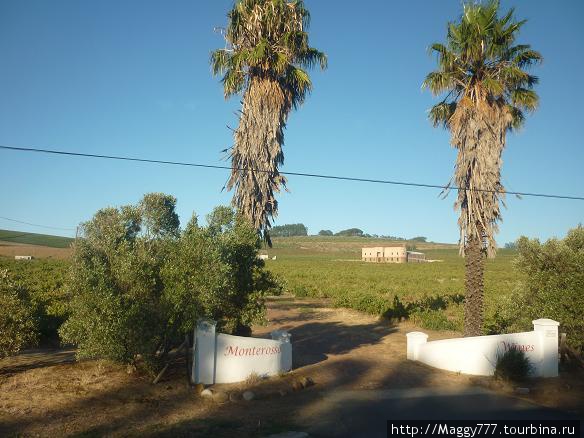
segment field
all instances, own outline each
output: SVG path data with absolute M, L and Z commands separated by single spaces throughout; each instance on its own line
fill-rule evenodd
M 6 230 L 0 230 L 0 243 L 7 244 L 23 244 L 44 246 L 54 248 L 68 248 L 74 239 L 67 237 L 32 233 Z
M 271 257 L 266 263 L 268 268 L 285 280 L 286 290 L 298 296 L 321 297 L 331 298 L 336 306 L 352 308 L 374 314 L 390 316 L 413 316 L 421 319 L 421 323 L 429 328 L 460 330 L 462 321 L 462 297 L 464 293 L 464 261 L 458 254 L 457 245 L 425 243 L 417 243 L 417 250 L 425 252 L 426 258 L 439 261 L 421 264 L 381 264 L 360 262 L 361 246 L 388 246 L 404 243 L 362 238 L 316 237 L 274 238 L 274 248 L 262 250 Z M 501 300 L 510 295 L 517 284 L 518 276 L 511 265 L 516 253 L 510 250 L 499 250 L 496 258 L 486 262 L 485 287 L 487 321 L 492 316 Z
M 74 239 L 66 237 L 48 235 L 5 230 L 0 230 L 0 257 L 4 256 L 8 258 L 14 259 L 14 256 L 30 256 L 43 259 L 47 258 L 66 259 L 71 255 L 71 251 L 70 246 Z
M 381 264 L 361 262 L 361 247 L 366 246 L 385 246 L 400 245 L 405 243 L 380 239 L 308 236 L 298 237 L 275 238 L 273 248 L 263 248 L 261 253 L 270 255 L 265 265 L 282 280 L 286 291 L 298 297 L 330 298 L 332 304 L 338 307 L 352 308 L 372 314 L 399 318 L 409 317 L 424 328 L 439 330 L 462 330 L 462 302 L 464 291 L 464 260 L 459 256 L 457 245 L 436 243 L 416 243 L 416 249 L 425 253 L 427 259 L 437 260 L 433 263 L 415 264 Z M 10 260 L 1 256 L 32 255 L 36 258 L 68 259 L 72 249 L 59 247 L 71 241 L 67 238 L 12 232 L 15 240 L 35 241 L 58 246 L 56 247 L 0 242 L 0 266 L 18 272 L 18 279 L 26 283 L 28 269 L 35 275 L 51 266 L 63 276 L 68 261 L 39 260 L 28 262 Z M 514 291 L 519 278 L 513 267 L 514 251 L 501 249 L 495 259 L 486 261 L 485 284 L 485 297 L 487 332 L 502 330 L 500 326 L 492 326 L 498 308 Z

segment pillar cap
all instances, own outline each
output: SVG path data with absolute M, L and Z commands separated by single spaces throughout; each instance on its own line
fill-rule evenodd
M 411 338 L 422 338 L 427 339 L 429 335 L 425 333 L 421 332 L 410 332 L 406 334 L 406 337 Z
M 214 331 L 216 326 L 217 322 L 213 320 L 204 318 L 202 318 L 197 320 L 197 328 L 203 331 Z
M 541 319 L 534 320 L 531 322 L 535 325 L 544 326 L 554 326 L 556 327 L 560 325 L 560 323 L 554 320 L 545 318 L 541 318 Z
M 273 340 L 276 340 L 284 342 L 290 342 L 291 340 L 291 334 L 284 330 L 276 330 L 271 332 L 271 336 Z

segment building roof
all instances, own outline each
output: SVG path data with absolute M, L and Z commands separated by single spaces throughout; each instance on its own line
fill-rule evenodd
M 395 246 L 370 246 L 362 247 L 362 249 L 366 249 L 383 248 L 401 248 L 399 249 L 405 248 L 405 245 L 399 245 Z

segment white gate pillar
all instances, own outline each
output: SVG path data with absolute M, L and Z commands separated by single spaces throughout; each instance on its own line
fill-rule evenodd
M 193 366 L 193 373 L 192 380 L 194 383 L 215 384 L 216 364 L 216 322 L 211 320 L 201 319 L 197 321 L 194 333 Z
M 281 350 L 280 361 L 280 367 L 281 371 L 290 371 L 292 368 L 292 353 L 291 334 L 286 331 L 282 330 L 271 331 L 271 336 L 272 340 L 280 341 L 281 342 L 280 346 Z
M 418 350 L 419 346 L 427 343 L 428 335 L 422 332 L 410 332 L 406 334 L 407 342 L 407 360 L 418 360 Z
M 559 322 L 549 319 L 538 319 L 533 321 L 534 331 L 540 335 L 540 339 L 542 352 L 542 361 L 540 367 L 540 371 L 539 375 L 542 377 L 557 377 L 558 375 L 559 348 L 558 343 L 558 330 Z

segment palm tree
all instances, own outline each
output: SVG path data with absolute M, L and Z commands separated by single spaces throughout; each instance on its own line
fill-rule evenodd
M 289 113 L 300 106 L 313 87 L 306 70 L 317 64 L 324 70 L 328 64 L 325 54 L 309 46 L 307 29 L 311 17 L 302 0 L 237 0 L 233 8 L 228 14 L 228 25 L 224 33 L 228 47 L 211 52 L 211 66 L 214 74 L 223 74 L 222 81 L 226 98 L 243 92 L 242 108 L 238 127 L 234 132 L 234 143 L 229 152 L 232 163 L 232 172 L 227 184 L 228 189 L 235 188 L 233 204 L 244 216 L 248 217 L 270 246 L 269 231 L 272 219 L 277 215 L 277 202 L 274 194 L 286 185 L 286 178 L 279 173 L 279 167 L 285 162 L 282 148 L 284 141 L 284 130 Z
M 484 256 L 494 257 L 496 250 L 494 236 L 498 230 L 497 224 L 501 219 L 500 203 L 504 205 L 504 190 L 501 180 L 501 157 L 505 144 L 507 132 L 518 128 L 524 123 L 524 111 L 532 112 L 538 107 L 538 96 L 533 90 L 539 79 L 526 71 L 542 61 L 542 56 L 527 45 L 515 45 L 518 33 L 525 21 L 515 21 L 513 8 L 503 16 L 498 16 L 499 0 L 485 3 L 468 3 L 463 5 L 463 13 L 458 22 L 448 23 L 447 44 L 433 44 L 430 49 L 437 54 L 438 68 L 427 75 L 423 85 L 435 95 L 447 94 L 443 100 L 431 108 L 429 117 L 434 126 L 442 126 L 451 132 L 451 143 L 458 151 L 452 183 L 459 189 L 455 206 L 459 210 L 460 252 L 466 259 L 465 287 L 466 291 L 464 332 L 466 336 L 481 335 L 483 326 Z

